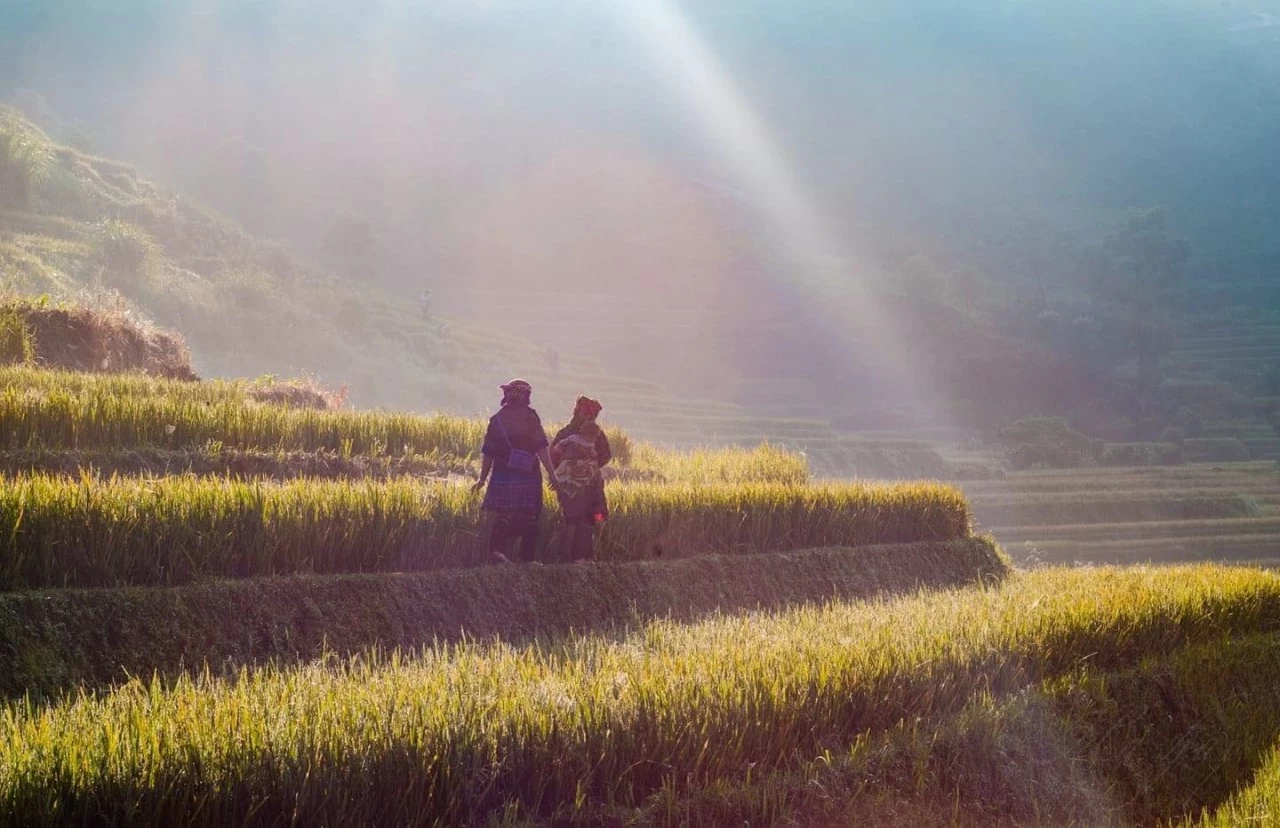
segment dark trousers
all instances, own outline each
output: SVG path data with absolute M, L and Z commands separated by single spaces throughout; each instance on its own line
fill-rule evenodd
M 539 515 L 529 514 L 497 513 L 494 517 L 489 536 L 489 551 L 506 555 L 512 541 L 518 538 L 520 552 L 519 557 L 522 562 L 527 563 L 534 562 L 539 528 Z
M 595 559 L 594 546 L 595 527 L 590 521 L 580 520 L 566 520 L 564 527 L 564 533 L 561 550 L 562 559 L 573 562 L 580 561 L 590 561 Z

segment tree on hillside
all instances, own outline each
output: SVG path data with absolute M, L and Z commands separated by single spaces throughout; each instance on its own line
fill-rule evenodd
M 1094 280 L 1095 304 L 1099 299 L 1122 329 L 1129 353 L 1138 363 L 1139 382 L 1147 389 L 1160 379 L 1154 375 L 1156 364 L 1174 345 L 1174 333 L 1169 311 L 1181 286 L 1181 266 L 1190 255 L 1189 242 L 1169 234 L 1167 211 L 1162 206 L 1130 210 L 1118 229 L 1105 240 L 1104 248 L 1113 258 L 1115 266 L 1102 272 L 1106 278 Z
M 53 152 L 47 140 L 15 116 L 6 112 L 0 112 L 0 208 L 23 209 L 29 207 L 32 193 L 47 180 L 53 170 L 55 160 Z
M 1169 235 L 1167 210 L 1163 207 L 1148 207 L 1130 210 L 1126 218 L 1117 230 L 1106 239 L 1105 247 L 1121 264 L 1119 279 L 1111 285 L 1114 298 L 1133 307 L 1148 307 L 1168 302 L 1181 285 L 1181 266 L 1190 256 L 1190 244 L 1184 239 Z
M 1023 304 L 1038 313 L 1051 303 L 1051 288 L 1060 288 L 1062 264 L 1072 260 L 1076 251 L 1074 243 L 1068 235 L 1057 229 L 1041 216 L 1031 215 L 1012 223 L 995 241 L 1002 270 L 1018 277 L 1010 286 L 1012 294 L 1024 298 Z

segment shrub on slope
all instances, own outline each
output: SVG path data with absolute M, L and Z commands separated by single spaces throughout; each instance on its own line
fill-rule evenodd
M 51 145 L 39 131 L 33 128 L 14 113 L 6 109 L 0 109 L 0 209 L 25 208 L 29 203 L 33 191 L 44 183 L 53 171 L 55 160 Z

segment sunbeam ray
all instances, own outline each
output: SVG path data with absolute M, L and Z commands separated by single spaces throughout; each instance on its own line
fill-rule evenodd
M 751 103 L 683 12 L 669 0 L 620 0 L 615 7 L 625 26 L 650 52 L 655 65 L 663 71 L 667 83 L 679 96 L 744 196 L 746 206 L 762 220 L 774 255 L 780 262 L 789 288 L 829 315 L 834 315 L 848 337 L 848 344 L 874 342 L 885 365 L 882 388 L 916 405 L 935 408 L 931 385 L 911 356 L 911 351 L 867 280 L 874 272 L 841 246 L 825 218 L 803 192 L 761 118 L 753 110 Z

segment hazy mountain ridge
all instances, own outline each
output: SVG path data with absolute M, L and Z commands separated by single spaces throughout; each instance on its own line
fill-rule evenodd
M 188 197 L 165 190 L 139 176 L 133 167 L 60 146 L 13 112 L 0 110 L 0 137 L 35 149 L 34 177 L 27 193 L 10 188 L 0 196 L 0 282 L 6 292 L 28 296 L 43 294 L 87 305 L 109 304 L 173 328 L 187 338 L 201 373 L 241 375 L 310 372 L 333 384 L 349 384 L 359 404 L 395 403 L 405 407 L 458 407 L 478 400 L 459 378 L 477 369 L 456 344 L 445 321 L 416 318 L 417 309 L 365 288 L 348 285 L 300 261 L 283 242 L 263 242 Z M 9 151 L 2 160 L 6 171 L 24 157 Z

